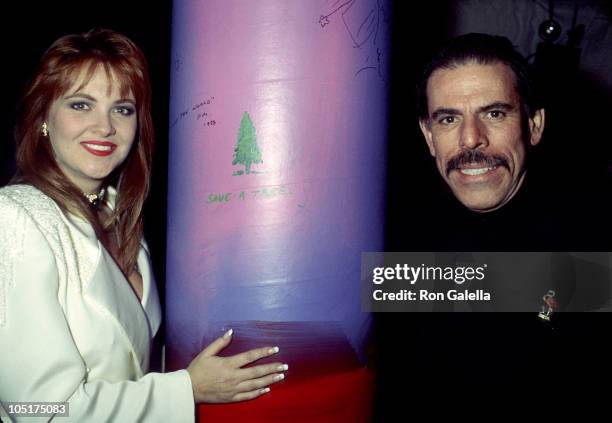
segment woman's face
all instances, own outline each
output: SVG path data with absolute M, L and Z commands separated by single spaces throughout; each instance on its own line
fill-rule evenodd
M 98 66 L 90 80 L 80 88 L 86 75 L 83 69 L 72 87 L 51 104 L 48 116 L 48 126 L 49 138 L 57 163 L 66 176 L 85 193 L 97 192 L 103 180 L 125 160 L 133 144 L 137 128 L 137 118 L 135 98 L 130 90 L 127 97 L 121 96 L 121 84 L 111 71 L 110 80 L 103 67 Z

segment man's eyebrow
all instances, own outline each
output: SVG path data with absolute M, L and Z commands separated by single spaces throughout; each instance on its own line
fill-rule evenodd
M 435 120 L 441 116 L 456 116 L 461 115 L 461 113 L 458 109 L 448 108 L 437 108 L 431 115 L 431 119 Z
M 502 102 L 494 102 L 492 103 L 478 108 L 477 112 L 479 113 L 488 112 L 492 110 L 501 110 L 505 112 L 515 111 L 516 107 L 508 103 Z M 435 120 L 442 116 L 459 116 L 463 113 L 457 109 L 449 108 L 437 108 L 431 115 L 431 119 Z
M 505 112 L 509 112 L 514 110 L 517 108 L 516 107 L 508 103 L 500 102 L 496 102 L 483 106 L 478 109 L 478 112 L 488 112 L 492 110 L 500 110 Z

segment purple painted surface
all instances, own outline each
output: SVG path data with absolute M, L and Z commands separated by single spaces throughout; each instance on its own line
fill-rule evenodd
M 206 344 L 228 327 L 228 322 L 246 322 L 241 328 L 246 337 L 249 326 L 255 334 L 258 326 L 247 322 L 295 322 L 296 332 L 300 322 L 336 322 L 358 357 L 362 359 L 371 317 L 360 308 L 360 253 L 383 250 L 388 40 L 388 2 L 369 0 L 330 1 L 274 0 L 243 1 L 235 0 L 175 1 L 173 14 L 167 288 L 167 343 L 170 366 L 184 366 Z M 251 174 L 245 173 L 245 166 L 232 164 L 240 124 L 245 111 L 250 116 L 263 162 L 251 165 Z M 278 336 L 281 349 L 291 343 L 291 337 Z

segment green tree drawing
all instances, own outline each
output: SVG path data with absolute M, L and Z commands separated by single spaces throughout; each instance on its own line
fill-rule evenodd
M 236 146 L 234 150 L 234 155 L 232 165 L 243 164 L 245 167 L 246 174 L 251 174 L 251 164 L 262 163 L 261 152 L 256 140 L 256 131 L 248 113 L 249 112 L 244 112 L 240 125 L 238 133 Z M 238 172 L 234 174 L 242 174 L 242 172 Z

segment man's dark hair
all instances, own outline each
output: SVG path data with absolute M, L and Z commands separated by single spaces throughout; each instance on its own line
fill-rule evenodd
M 489 64 L 502 63 L 510 67 L 515 75 L 516 88 L 520 97 L 524 120 L 533 117 L 538 107 L 529 65 L 526 59 L 518 52 L 506 37 L 477 33 L 469 33 L 452 39 L 435 53 L 426 66 L 417 86 L 417 93 L 418 115 L 420 120 L 428 120 L 427 83 L 431 75 L 438 69 L 453 69 L 461 65 L 472 63 L 485 65 Z

